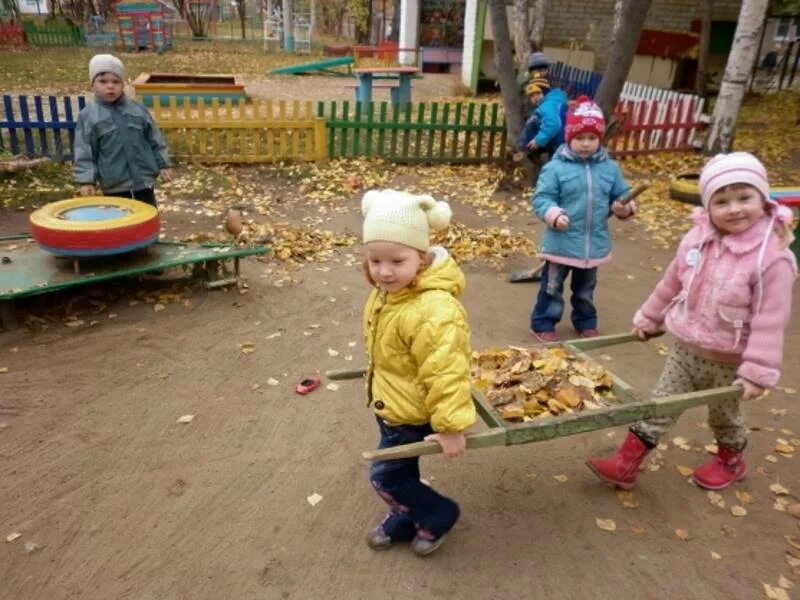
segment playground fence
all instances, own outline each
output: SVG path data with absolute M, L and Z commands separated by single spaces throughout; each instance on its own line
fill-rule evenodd
M 0 22 L 0 46 L 20 46 L 25 44 L 25 39 L 22 27 L 16 23 L 6 23 Z
M 286 102 L 261 101 L 248 105 L 235 105 L 229 100 L 222 104 L 215 100 L 209 103 L 200 98 L 194 107 L 187 99 L 178 107 L 177 98 L 172 96 L 168 106 L 155 105 L 152 110 L 155 119 L 167 139 L 170 152 L 175 159 L 200 162 L 253 163 L 264 163 L 286 161 L 320 161 L 325 159 L 325 123 L 323 119 L 313 117 L 308 109 L 305 116 L 300 115 L 299 102 L 295 102 L 292 114 L 288 114 Z
M 2 109 L 0 113 L 0 152 L 9 152 L 13 155 L 42 156 L 50 157 L 58 161 L 72 160 L 73 155 L 74 129 L 78 112 L 86 105 L 85 97 L 27 96 L 23 95 L 17 96 L 3 95 L 2 100 Z
M 60 23 L 40 25 L 32 21 L 23 21 L 22 24 L 26 39 L 31 45 L 46 46 L 86 46 L 86 39 L 83 31 L 78 27 Z
M 168 138 L 171 152 L 177 159 L 204 162 L 233 162 L 316 161 L 337 158 L 379 158 L 401 163 L 428 164 L 442 163 L 461 164 L 497 162 L 505 158 L 506 136 L 502 107 L 499 103 L 442 102 L 395 105 L 380 101 L 366 105 L 345 101 L 258 101 L 252 104 L 209 102 L 179 104 L 177 97 L 171 97 L 167 106 L 152 108 L 154 117 Z M 698 111 L 698 98 L 682 98 L 669 100 L 621 101 L 617 108 L 618 129 L 608 141 L 609 152 L 617 158 L 662 152 L 690 151 L 699 145 L 699 135 L 707 121 Z M 78 111 L 86 104 L 85 98 L 4 95 L 0 109 L 0 152 L 9 152 L 14 155 L 47 156 L 59 161 L 72 160 L 73 134 Z
M 438 102 L 398 105 L 384 102 L 365 105 L 345 101 L 340 104 L 332 101 L 327 108 L 323 102 L 318 103 L 318 115 L 326 118 L 328 158 L 351 157 L 381 158 L 396 162 L 429 164 L 440 163 L 462 164 L 491 162 L 503 160 L 506 134 L 499 104 Z

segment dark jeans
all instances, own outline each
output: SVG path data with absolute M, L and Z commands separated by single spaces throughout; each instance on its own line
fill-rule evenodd
M 153 187 L 130 191 L 124 191 L 109 193 L 108 196 L 117 197 L 129 198 L 141 201 L 151 205 L 157 207 L 154 190 L 154 187 Z
M 377 493 L 389 506 L 390 510 L 382 524 L 383 532 L 395 541 L 402 540 L 410 540 L 417 534 L 426 539 L 437 539 L 452 528 L 459 516 L 459 506 L 452 500 L 440 494 L 420 481 L 419 457 L 404 459 L 373 462 L 370 469 L 370 481 Z M 433 431 L 429 424 L 417 426 L 413 425 L 390 426 L 378 419 L 380 434 L 379 449 L 393 447 L 404 444 L 421 441 Z
M 543 270 L 537 300 L 531 315 L 531 329 L 536 332 L 552 332 L 562 317 L 565 305 L 563 290 L 567 275 L 571 272 L 571 299 L 572 311 L 571 318 L 574 328 L 578 331 L 597 328 L 597 312 L 593 302 L 593 295 L 597 280 L 597 267 L 587 269 L 558 264 L 547 261 Z

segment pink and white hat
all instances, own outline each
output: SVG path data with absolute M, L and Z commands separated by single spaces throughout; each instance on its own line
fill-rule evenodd
M 732 184 L 747 184 L 757 189 L 762 195 L 765 201 L 774 203 L 769 194 L 769 186 L 766 169 L 762 163 L 752 154 L 745 152 L 735 152 L 727 154 L 718 154 L 711 158 L 702 170 L 699 180 L 699 185 L 703 206 L 707 209 L 711 196 L 720 189 Z

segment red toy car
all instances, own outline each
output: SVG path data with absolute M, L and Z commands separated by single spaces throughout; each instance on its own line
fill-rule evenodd
M 300 395 L 305 395 L 313 391 L 318 388 L 321 382 L 319 376 L 314 376 L 304 379 L 298 383 L 295 389 L 295 392 Z

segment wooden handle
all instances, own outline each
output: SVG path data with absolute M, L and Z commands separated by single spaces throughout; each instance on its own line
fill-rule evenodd
M 634 199 L 650 187 L 650 183 L 642 183 L 637 186 L 632 190 L 629 193 L 626 197 L 620 200 L 621 204 L 626 204 Z
M 358 368 L 354 369 L 339 369 L 329 370 L 325 372 L 325 377 L 331 380 L 343 380 L 363 378 L 366 372 L 365 368 Z

